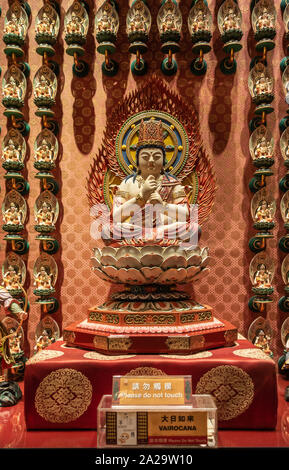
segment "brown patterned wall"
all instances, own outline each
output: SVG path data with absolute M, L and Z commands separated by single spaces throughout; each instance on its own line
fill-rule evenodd
M 238 4 L 243 14 L 243 49 L 237 54 L 238 72 L 233 76 L 224 76 L 219 69 L 219 63 L 224 56 L 216 22 L 218 6 L 212 0 L 208 1 L 214 20 L 213 49 L 206 57 L 209 69 L 204 77 L 196 77 L 191 74 L 189 67 L 192 58 L 190 37 L 185 23 L 192 0 L 182 0 L 181 5 L 183 16 L 183 38 L 181 42 L 181 52 L 177 54 L 178 72 L 174 77 L 163 77 L 170 86 L 192 104 L 198 111 L 204 145 L 214 164 L 218 186 L 216 201 L 210 218 L 203 227 L 201 245 L 209 247 L 212 258 L 211 273 L 193 287 L 196 299 L 212 306 L 217 317 L 229 320 L 237 326 L 242 334 L 246 335 L 250 324 L 257 316 L 248 309 L 248 299 L 252 295 L 248 272 L 249 264 L 253 256 L 248 247 L 249 238 L 255 234 L 250 213 L 250 203 L 252 194 L 247 187 L 254 172 L 248 147 L 249 135 L 248 121 L 252 118 L 253 108 L 247 85 L 250 60 L 255 55 L 253 38 L 250 21 L 250 6 L 248 0 L 239 0 Z M 126 1 L 119 1 L 121 23 L 116 52 L 113 57 L 120 65 L 118 75 L 112 78 L 103 77 L 101 71 L 102 57 L 96 51 L 96 41 L 94 35 L 94 14 L 102 2 L 90 2 L 90 26 L 87 42 L 85 59 L 91 66 L 89 76 L 80 79 L 72 75 L 72 58 L 65 53 L 66 44 L 63 38 L 63 22 L 65 13 L 73 0 L 62 0 L 61 5 L 61 27 L 55 59 L 60 65 L 59 88 L 56 111 L 56 118 L 61 124 L 59 137 L 60 149 L 58 168 L 54 173 L 60 184 L 59 198 L 61 214 L 58 224 L 59 232 L 57 237 L 61 247 L 55 258 L 59 266 L 59 281 L 57 285 L 57 296 L 60 300 L 60 308 L 54 318 L 64 327 L 70 323 L 85 318 L 88 308 L 104 300 L 108 292 L 108 286 L 91 272 L 90 263 L 91 250 L 95 244 L 89 235 L 90 220 L 86 190 L 86 179 L 94 156 L 101 143 L 106 123 L 113 108 L 126 93 L 142 84 L 146 77 L 133 77 L 130 71 L 130 60 L 135 59 L 128 54 L 128 43 L 125 33 L 125 18 L 128 7 Z M 33 214 L 33 205 L 40 192 L 39 182 L 34 178 L 36 171 L 33 166 L 33 146 L 35 138 L 40 131 L 40 120 L 35 114 L 32 92 L 32 80 L 43 59 L 35 52 L 34 25 L 35 17 L 41 6 L 36 0 L 30 0 L 32 17 L 27 39 L 26 60 L 32 69 L 28 82 L 28 96 L 26 113 L 31 129 L 28 141 L 27 167 L 30 192 L 27 201 L 30 208 L 30 214 L 27 226 L 30 249 L 27 257 L 28 275 L 28 293 L 31 305 L 28 329 L 28 338 L 31 348 L 34 344 L 34 330 L 40 318 L 40 308 L 34 304 L 32 273 L 34 262 L 39 254 L 39 245 L 35 238 Z M 278 144 L 279 138 L 278 122 L 286 111 L 279 67 L 280 60 L 284 57 L 283 42 L 284 31 L 279 2 L 275 2 L 278 15 L 278 30 L 275 49 L 268 54 L 268 61 L 273 64 L 275 83 L 274 113 L 269 116 L 268 125 L 274 136 L 276 151 L 275 175 L 269 180 L 275 194 L 279 209 L 280 195 L 278 185 L 279 180 L 285 173 Z M 273 346 L 275 352 L 280 352 L 282 348 L 279 335 L 280 327 L 287 315 L 278 310 L 277 301 L 283 294 L 283 285 L 280 274 L 281 261 L 284 257 L 277 248 L 277 241 L 285 233 L 278 209 L 274 240 L 269 241 L 267 251 L 274 257 L 276 268 L 274 301 L 267 309 L 267 316 L 274 331 Z M 149 0 L 149 5 L 154 19 L 151 32 L 150 49 L 146 56 L 149 66 L 149 74 L 154 73 L 163 76 L 159 70 L 163 55 L 160 51 L 160 44 L 155 21 L 159 3 Z M 2 130 L 1 142 L 6 133 L 6 119 L 3 115 L 4 108 L 1 104 L 0 117 Z M 3 75 L 7 69 L 7 59 L 1 47 L 0 60 Z M 7 0 L 2 3 L 1 32 L 8 7 Z M 1 203 L 5 192 L 4 171 L 1 167 Z M 6 243 L 2 241 L 0 255 L 2 263 L 5 256 Z M 1 239 L 6 233 L 1 231 Z

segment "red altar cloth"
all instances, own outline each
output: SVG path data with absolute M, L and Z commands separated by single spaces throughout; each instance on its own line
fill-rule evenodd
M 196 353 L 187 356 L 165 355 L 149 355 L 105 356 L 94 351 L 68 347 L 60 340 L 31 358 L 26 365 L 24 381 L 24 395 L 25 417 L 27 429 L 97 429 L 97 407 L 102 395 L 112 393 L 112 376 L 129 374 L 140 375 L 191 375 L 193 393 L 211 393 L 216 401 L 218 412 L 218 429 L 274 429 L 277 421 L 277 398 L 276 363 L 245 339 L 238 339 L 234 346 Z

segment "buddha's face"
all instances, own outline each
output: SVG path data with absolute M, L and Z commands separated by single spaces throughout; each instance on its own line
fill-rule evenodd
M 161 149 L 157 148 L 145 148 L 140 150 L 138 159 L 139 161 L 139 170 L 143 176 L 151 174 L 155 176 L 159 176 L 163 168 L 163 154 Z

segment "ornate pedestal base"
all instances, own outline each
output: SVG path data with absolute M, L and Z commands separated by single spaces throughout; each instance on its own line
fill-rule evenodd
M 159 287 L 146 288 L 140 286 L 113 294 L 108 301 L 99 306 L 89 309 L 88 319 L 71 325 L 64 330 L 63 337 L 68 346 L 76 346 L 101 352 L 111 355 L 138 353 L 152 354 L 173 352 L 178 353 L 187 353 L 233 345 L 237 337 L 237 329 L 227 322 L 220 321 L 212 316 L 212 309 L 208 306 L 202 305 L 191 299 L 188 293 L 164 287 Z
M 111 355 L 138 353 L 189 353 L 233 345 L 237 338 L 237 328 L 226 321 L 221 321 L 215 319 L 210 322 L 203 322 L 203 324 L 193 325 L 185 331 L 178 333 L 174 327 L 132 327 L 125 329 L 115 327 L 114 333 L 106 330 L 104 325 L 100 326 L 87 321 L 74 323 L 65 329 L 63 333 L 63 338 L 67 345 L 96 351 Z

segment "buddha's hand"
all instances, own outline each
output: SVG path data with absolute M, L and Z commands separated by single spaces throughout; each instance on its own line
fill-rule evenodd
M 151 195 L 155 191 L 157 187 L 157 183 L 153 175 L 149 175 L 147 179 L 145 181 L 142 187 L 142 191 L 141 191 L 143 199 L 146 201 L 148 200 Z
M 160 195 L 157 191 L 154 191 L 151 195 L 149 201 L 150 203 L 154 205 L 159 204 L 163 205 L 163 201 Z

